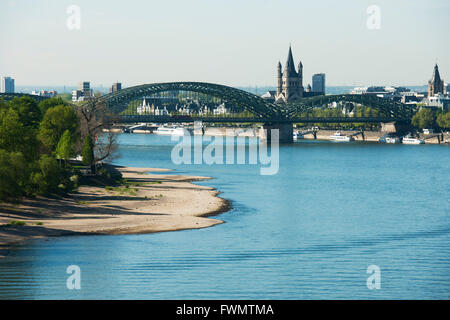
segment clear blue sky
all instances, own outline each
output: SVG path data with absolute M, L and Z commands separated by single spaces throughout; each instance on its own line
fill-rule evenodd
M 431 77 L 434 64 L 438 61 L 442 77 L 450 83 L 450 44 L 448 37 L 450 26 L 450 1 L 446 0 L 390 0 L 296 1 L 284 0 L 181 0 L 148 1 L 26 0 L 0 0 L 0 76 L 6 75 L 14 77 L 17 85 L 73 85 L 83 80 L 90 80 L 92 84 L 108 86 L 117 79 L 127 86 L 145 83 L 186 80 L 215 82 L 235 86 L 276 85 L 276 62 L 285 63 L 288 47 L 291 42 L 296 65 L 301 58 L 304 66 L 304 82 L 310 84 L 312 73 L 326 72 L 328 85 L 422 85 Z M 369 30 L 366 25 L 367 17 L 366 8 L 374 3 L 381 8 L 381 30 Z M 66 26 L 67 15 L 66 10 L 69 5 L 78 5 L 81 10 L 81 29 L 70 31 Z

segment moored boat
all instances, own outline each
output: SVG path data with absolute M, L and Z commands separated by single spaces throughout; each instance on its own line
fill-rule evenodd
M 341 142 L 347 142 L 354 141 L 354 138 L 350 136 L 343 135 L 340 131 L 336 131 L 333 135 L 328 138 L 332 141 Z
M 186 130 L 182 127 L 177 127 L 175 126 L 171 128 L 169 127 L 160 127 L 153 133 L 160 135 L 184 135 L 186 134 Z
M 294 140 L 303 139 L 304 137 L 301 133 L 297 132 L 294 132 L 293 137 Z
M 405 144 L 412 144 L 416 145 L 420 144 L 424 144 L 426 142 L 422 139 L 421 139 L 410 137 L 405 137 L 402 139 L 402 143 Z
M 395 144 L 401 143 L 403 141 L 398 137 L 386 137 L 385 140 L 386 143 Z

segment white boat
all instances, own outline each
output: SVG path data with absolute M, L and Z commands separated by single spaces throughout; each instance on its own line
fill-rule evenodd
M 401 143 L 401 139 L 398 137 L 386 137 L 385 140 L 386 143 L 394 144 Z
M 416 145 L 420 144 L 424 144 L 426 142 L 422 139 L 415 138 L 409 137 L 405 137 L 402 139 L 402 143 L 405 144 L 412 144 Z
M 303 139 L 304 137 L 301 133 L 297 132 L 294 132 L 293 135 L 293 139 L 295 140 L 299 139 Z
M 171 127 L 173 128 L 167 127 L 160 127 L 153 133 L 160 135 L 178 135 L 182 136 L 186 134 L 186 130 L 184 128 L 180 127 Z
M 347 142 L 354 141 L 354 138 L 350 136 L 346 136 L 341 133 L 340 131 L 336 131 L 333 135 L 328 138 L 333 141 L 343 142 Z

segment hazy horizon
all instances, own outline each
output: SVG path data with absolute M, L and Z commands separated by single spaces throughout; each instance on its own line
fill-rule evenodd
M 307 1 L 237 0 L 153 1 L 138 1 L 118 2 L 101 0 L 94 3 L 85 0 L 67 1 L 45 0 L 41 1 L 21 0 L 7 0 L 0 3 L 2 49 L 0 53 L 0 76 L 12 76 L 18 86 L 75 86 L 81 81 L 90 81 L 93 87 L 108 87 L 117 80 L 126 87 L 146 83 L 178 81 L 196 81 L 211 82 L 240 87 L 272 87 L 276 85 L 276 68 L 278 61 L 285 65 L 288 48 L 291 43 L 296 66 L 302 60 L 304 68 L 304 86 L 311 83 L 311 74 L 325 72 L 328 86 L 368 86 L 372 85 L 423 86 L 431 77 L 434 65 L 438 62 L 441 76 L 445 82 L 450 76 L 450 46 L 445 36 L 450 27 L 450 21 L 447 17 L 450 4 L 443 0 L 427 1 L 363 1 L 349 0 L 338 3 L 330 0 L 317 2 Z M 66 25 L 69 15 L 66 11 L 71 4 L 80 7 L 80 30 L 70 30 Z M 369 15 L 366 11 L 371 4 L 380 7 L 380 29 L 371 30 L 366 26 Z

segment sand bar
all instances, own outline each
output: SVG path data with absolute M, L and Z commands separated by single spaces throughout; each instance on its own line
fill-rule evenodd
M 196 185 L 191 182 L 210 178 L 169 174 L 166 169 L 142 168 L 118 167 L 124 178 L 134 185 L 130 186 L 126 191 L 124 187 L 114 189 L 96 186 L 80 186 L 78 192 L 61 199 L 54 199 L 39 197 L 35 199 L 25 199 L 19 204 L 15 205 L 7 203 L 0 204 L 0 232 L 0 257 L 7 255 L 9 246 L 26 240 L 54 236 L 100 234 L 126 234 L 149 233 L 209 227 L 224 222 L 210 216 L 229 210 L 229 202 L 222 198 L 218 197 L 218 192 L 213 188 Z M 27 224 L 23 226 L 6 226 L 12 220 L 23 221 Z

